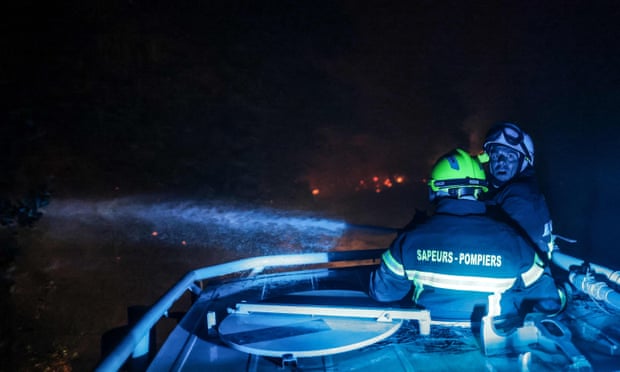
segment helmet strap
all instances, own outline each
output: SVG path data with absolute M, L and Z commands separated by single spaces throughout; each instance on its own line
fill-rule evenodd
M 521 154 L 520 154 L 519 158 L 518 171 L 516 175 L 520 174 L 527 169 L 528 166 L 530 166 L 530 164 L 527 160 L 525 155 Z
M 453 198 L 460 199 L 464 196 L 474 196 L 477 200 L 482 190 L 480 188 L 468 187 L 462 187 L 460 188 L 453 188 L 448 190 L 448 192 L 449 196 Z

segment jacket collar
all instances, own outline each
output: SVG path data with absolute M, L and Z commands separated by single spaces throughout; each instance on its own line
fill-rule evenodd
M 446 198 L 441 198 L 437 204 L 436 213 L 445 214 L 459 215 L 478 214 L 485 214 L 486 210 L 486 206 L 483 202 L 475 200 L 469 200 Z

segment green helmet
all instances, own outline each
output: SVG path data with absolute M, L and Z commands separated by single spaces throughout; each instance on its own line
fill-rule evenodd
M 443 196 L 455 198 L 460 198 L 464 196 L 473 196 L 477 198 L 481 192 L 487 192 L 488 190 L 485 173 L 480 162 L 465 151 L 459 148 L 441 157 L 435 164 L 431 173 L 431 178 L 428 183 L 431 193 L 431 201 L 437 196 Z

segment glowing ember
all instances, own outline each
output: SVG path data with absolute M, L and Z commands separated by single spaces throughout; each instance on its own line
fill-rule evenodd
M 377 194 L 407 183 L 406 177 L 398 173 L 390 175 L 386 172 L 377 172 L 373 176 L 357 178 L 357 181 L 349 182 L 342 180 L 342 184 L 347 185 L 351 188 L 349 190 L 356 192 L 362 192 L 366 191 L 373 192 Z M 313 196 L 319 196 L 319 195 L 327 197 L 331 196 L 335 190 L 331 187 L 323 184 L 324 188 L 315 187 L 311 187 L 310 190 Z M 320 183 L 315 180 L 312 184 L 317 185 Z

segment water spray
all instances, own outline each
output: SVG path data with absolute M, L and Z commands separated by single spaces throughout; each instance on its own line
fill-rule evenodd
M 269 254 L 275 251 L 324 251 L 334 248 L 348 226 L 344 221 L 319 217 L 308 212 L 281 210 L 259 206 L 245 205 L 233 205 L 218 201 L 163 201 L 154 197 L 126 197 L 99 201 L 74 199 L 56 200 L 53 206 L 45 214 L 51 218 L 75 221 L 69 224 L 81 228 L 105 228 L 119 233 L 124 238 L 136 243 L 147 242 L 155 239 L 162 243 L 177 246 L 215 246 L 233 250 L 264 254 Z

